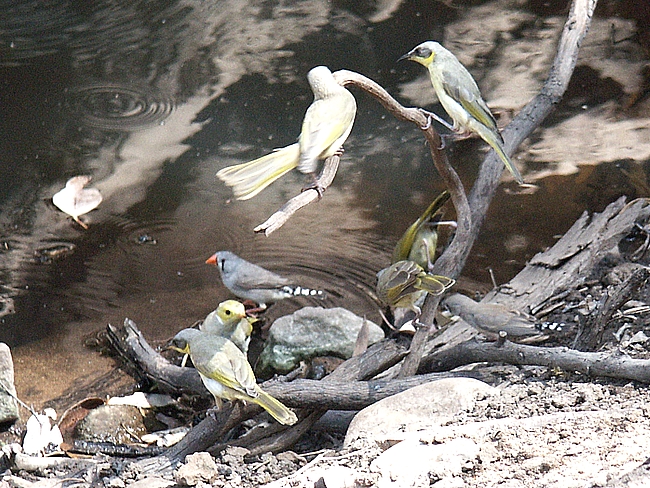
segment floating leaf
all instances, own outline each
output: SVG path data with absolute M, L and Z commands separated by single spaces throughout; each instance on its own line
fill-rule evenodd
M 75 176 L 68 180 L 64 189 L 55 194 L 52 198 L 53 204 L 62 211 L 70 216 L 85 229 L 88 229 L 87 225 L 78 218 L 80 216 L 89 212 L 97 207 L 102 202 L 102 197 L 98 189 L 92 188 L 85 189 L 84 187 L 91 181 L 91 176 Z

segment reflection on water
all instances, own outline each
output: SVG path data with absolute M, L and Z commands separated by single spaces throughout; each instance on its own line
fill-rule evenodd
M 94 2 L 85 6 L 63 1 L 21 3 L 0 7 L 0 129 L 9 136 L 0 139 L 0 339 L 16 348 L 18 388 L 34 402 L 60 394 L 74 379 L 108 366 L 81 346 L 83 336 L 129 317 L 153 340 L 163 340 L 203 317 L 229 294 L 205 259 L 218 249 L 229 249 L 248 260 L 313 287 L 331 291 L 323 303 L 307 298 L 288 299 L 268 310 L 269 320 L 304 305 L 343 306 L 379 322 L 374 291 L 375 272 L 387 265 L 395 240 L 442 188 L 418 130 L 391 119 L 372 99 L 355 91 L 360 110 L 337 177 L 323 200 L 297 213 L 284 228 L 267 238 L 251 231 L 304 185 L 304 175 L 290 174 L 249 202 L 231 201 L 230 192 L 214 178 L 220 168 L 250 159 L 295 141 L 311 95 L 304 75 L 315 65 L 354 69 L 370 76 L 407 103 L 434 105 L 421 67 L 395 64 L 395 60 L 421 41 L 433 37 L 453 47 L 476 75 L 487 99 L 514 113 L 543 80 L 563 18 L 550 15 L 544 25 L 534 22 L 530 12 L 508 9 L 491 1 L 459 10 L 456 2 L 437 5 L 413 0 L 377 3 L 375 7 L 361 7 L 355 2 L 242 2 L 231 0 L 207 3 L 190 0 Z M 582 113 L 596 131 L 612 126 L 612 144 L 619 141 L 627 117 L 613 108 L 620 94 L 634 90 L 631 76 L 596 98 L 570 92 L 561 114 L 524 146 L 516 162 L 540 188 L 532 195 L 517 194 L 517 188 L 506 182 L 496 199 L 465 274 L 488 282 L 487 268 L 494 268 L 498 281 L 506 281 L 535 253 L 553 243 L 554 235 L 562 233 L 584 209 L 599 210 L 619 195 L 647 195 L 646 169 L 628 153 L 627 163 L 594 166 L 608 156 L 607 147 L 583 146 L 574 140 L 576 112 Z M 81 230 L 51 204 L 51 197 L 70 176 L 89 174 L 105 199 L 98 209 L 87 215 L 89 231 Z M 618 60 L 632 73 L 642 62 L 637 44 L 618 45 L 602 59 L 607 20 L 592 28 L 597 41 L 588 44 L 598 68 L 579 70 L 582 82 L 613 86 L 607 78 Z M 484 144 L 466 140 L 450 147 L 450 155 L 466 185 L 470 185 Z M 49 391 L 30 390 L 54 365 L 66 363 L 66 382 L 60 378 Z M 637 141 L 650 145 L 640 127 L 649 111 L 642 96 L 635 108 Z M 481 33 L 462 29 L 475 18 L 483 19 Z M 518 35 L 506 37 L 499 19 L 506 19 Z M 632 21 L 617 19 L 619 29 L 631 29 Z M 586 162 L 582 172 L 565 175 Z M 607 124 L 615 113 L 618 125 Z M 569 163 L 566 148 L 574 149 Z

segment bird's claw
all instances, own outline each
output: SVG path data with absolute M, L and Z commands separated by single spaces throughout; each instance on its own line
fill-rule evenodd
M 304 192 L 310 190 L 315 190 L 318 194 L 318 200 L 322 199 L 325 189 L 321 184 L 317 182 L 315 178 L 314 177 L 314 181 L 309 185 L 304 187 L 300 192 Z
M 427 130 L 432 126 L 432 119 L 431 115 L 427 114 L 427 123 L 423 126 L 420 127 L 422 131 Z

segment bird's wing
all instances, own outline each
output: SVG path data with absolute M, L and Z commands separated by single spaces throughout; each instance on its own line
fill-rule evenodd
M 222 384 L 223 385 L 252 397 L 256 396 L 255 389 L 256 383 L 254 374 L 252 369 L 243 355 L 235 345 L 230 342 L 226 342 L 221 350 L 214 353 L 208 362 L 198 362 L 199 364 L 193 361 L 196 368 L 200 373 Z
M 423 290 L 434 295 L 439 295 L 455 284 L 455 280 L 446 276 L 421 273 L 417 278 L 414 285 L 416 289 Z
M 498 133 L 496 121 L 480 94 L 477 84 L 467 71 L 456 70 L 459 72 L 452 72 L 447 70 L 442 73 L 441 79 L 443 88 L 448 95 L 461 104 L 464 109 L 482 124 L 494 131 Z
M 271 288 L 277 288 L 290 284 L 290 280 L 270 271 L 258 266 L 251 267 L 247 266 L 241 266 L 237 275 L 237 286 L 246 289 Z
M 356 103 L 353 96 L 347 92 L 314 101 L 305 114 L 300 139 L 300 160 L 299 171 L 308 172 L 304 165 L 309 165 L 323 157 L 323 153 L 333 152 L 328 150 L 347 133 L 353 124 L 356 112 Z M 339 141 L 339 147 L 331 149 L 338 150 L 343 141 Z

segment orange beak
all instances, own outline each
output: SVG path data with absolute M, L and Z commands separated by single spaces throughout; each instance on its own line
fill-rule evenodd
M 215 254 L 213 255 L 204 262 L 207 264 L 209 264 L 217 266 L 217 255 Z

